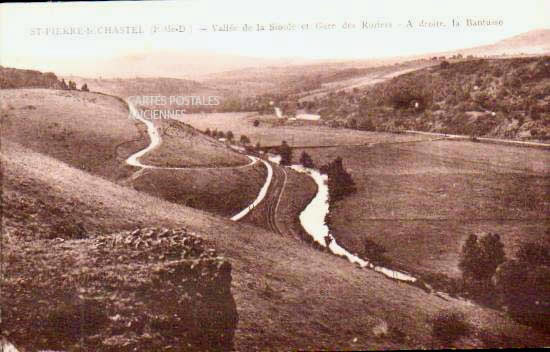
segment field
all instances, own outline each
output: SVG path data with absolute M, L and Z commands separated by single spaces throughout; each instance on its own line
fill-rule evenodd
M 43 89 L 11 89 L 1 91 L 2 102 L 2 137 L 35 151 L 44 153 L 77 168 L 127 185 L 130 177 L 138 169 L 124 164 L 127 157 L 148 145 L 149 140 L 143 123 L 128 117 L 127 104 L 110 96 L 93 93 Z M 227 215 L 243 208 L 255 199 L 258 190 L 265 181 L 265 175 L 261 172 L 251 173 L 246 170 L 204 170 L 196 169 L 187 171 L 155 171 L 134 182 L 136 187 L 148 192 L 153 192 L 170 200 Z M 245 156 L 233 151 L 223 144 L 203 135 L 190 127 L 174 121 L 157 126 L 164 132 L 162 144 L 143 158 L 143 162 L 158 166 L 197 167 L 221 167 L 246 165 L 251 161 Z M 157 180 L 155 173 L 166 174 L 167 180 L 150 185 L 152 180 Z M 225 199 L 224 203 L 218 206 L 211 199 Z
M 385 247 L 394 266 L 416 273 L 442 273 L 455 278 L 460 274 L 457 266 L 460 249 L 466 237 L 471 233 L 494 232 L 501 235 L 508 255 L 513 256 L 520 242 L 538 240 L 548 240 L 550 201 L 550 155 L 547 151 L 492 145 L 462 141 L 427 141 L 418 143 L 384 144 L 360 148 L 355 147 L 316 149 L 307 149 L 318 166 L 340 155 L 347 169 L 352 175 L 357 185 L 358 192 L 335 204 L 332 229 L 337 239 L 346 247 L 354 252 L 360 252 L 366 237 Z
M 428 320 L 439 310 L 453 308 L 464 312 L 476 329 L 469 337 L 456 342 L 461 347 L 490 346 L 497 341 L 507 341 L 508 345 L 548 345 L 548 338 L 513 322 L 492 310 L 479 307 L 462 300 L 445 300 L 408 285 L 391 281 L 374 272 L 357 269 L 344 260 L 313 249 L 294 239 L 276 235 L 260 228 L 227 220 L 159 199 L 113 183 L 12 143 L 2 143 L 3 197 L 6 211 L 3 217 L 2 238 L 22 243 L 22 239 L 32 240 L 35 232 L 28 226 L 33 225 L 45 232 L 44 238 L 56 236 L 55 230 L 48 229 L 54 218 L 48 215 L 64 209 L 76 221 L 82 221 L 90 235 L 131 229 L 135 226 L 186 227 L 190 233 L 202 236 L 209 246 L 213 246 L 233 264 L 232 292 L 236 301 L 239 317 L 235 338 L 235 350 L 303 349 L 367 349 L 428 348 L 433 346 Z M 20 204 L 35 204 L 25 208 Z
M 80 169 L 114 180 L 126 177 L 131 174 L 132 168 L 126 166 L 122 161 L 134 151 L 147 145 L 143 124 L 129 119 L 127 107 L 124 103 L 112 97 L 91 93 L 44 89 L 8 89 L 0 92 L 2 103 L 2 138 L 11 140 L 31 149 L 51 156 Z
M 1 90 L 2 101 L 0 165 L 2 209 L 0 245 L 6 244 L 11 259 L 2 264 L 8 267 L 6 280 L 0 280 L 0 289 L 9 288 L 9 297 L 31 297 L 22 311 L 17 304 L 2 304 L 2 316 L 9 317 L 1 332 L 19 329 L 16 339 L 25 338 L 17 315 L 39 309 L 45 325 L 60 322 L 47 304 L 52 298 L 39 285 L 57 288 L 53 282 L 40 280 L 54 269 L 65 285 L 88 295 L 78 281 L 90 272 L 106 285 L 94 287 L 94 296 L 111 297 L 113 283 L 120 283 L 121 296 L 108 298 L 125 313 L 147 315 L 142 302 L 167 309 L 187 309 L 175 299 L 164 304 L 162 296 L 149 297 L 147 292 L 168 292 L 172 281 L 186 281 L 177 268 L 155 283 L 153 291 L 144 290 L 144 281 L 170 260 L 164 254 L 186 255 L 169 239 L 166 248 L 140 251 L 152 241 L 144 231 L 128 237 L 131 251 L 115 251 L 117 232 L 152 227 L 175 229 L 204 239 L 205 248 L 215 248 L 215 255 L 231 263 L 231 274 L 225 282 L 236 304 L 239 317 L 234 339 L 236 350 L 374 350 L 549 346 L 550 336 L 513 320 L 508 314 L 460 297 L 439 295 L 423 286 L 396 281 L 310 245 L 297 217 L 317 191 L 314 182 L 305 175 L 274 165 L 273 180 L 264 201 L 238 223 L 227 218 L 248 205 L 258 194 L 268 175 L 263 162 L 249 164 L 249 159 L 218 140 L 198 132 L 206 130 L 232 131 L 237 142 L 245 134 L 253 145 L 278 146 L 285 139 L 293 148 L 293 163 L 297 163 L 302 150 L 310 154 L 317 168 L 339 156 L 357 184 L 357 192 L 332 205 L 330 227 L 337 241 L 352 252 L 361 252 L 366 237 L 386 248 L 392 266 L 425 278 L 435 274 L 459 278 L 458 257 L 464 240 L 470 233 L 495 232 L 502 236 L 507 256 L 514 256 L 520 243 L 533 240 L 550 242 L 550 155 L 549 151 L 437 138 L 423 135 L 374 132 L 326 127 L 314 122 L 284 122 L 271 116 L 248 113 L 186 114 L 181 121 L 155 121 L 163 138 L 160 146 L 139 160 L 160 167 L 185 167 L 179 170 L 128 167 L 125 158 L 148 145 L 149 139 L 143 123 L 130 119 L 124 101 L 97 93 L 41 89 Z M 432 318 L 444 310 L 460 311 L 471 328 L 454 342 L 440 343 L 434 337 Z M 141 326 L 124 328 L 145 339 L 153 316 Z M 116 330 L 101 333 L 105 340 L 120 338 Z M 166 314 L 165 326 L 173 326 L 177 316 Z M 147 79 L 143 85 L 156 90 L 155 79 Z M 62 263 L 78 263 L 65 272 Z M 139 276 L 129 269 L 140 265 Z M 150 264 L 141 267 L 142 258 Z M 189 91 L 197 87 L 190 81 Z M 117 320 L 115 312 L 107 318 Z
M 348 145 L 356 145 L 391 141 L 395 142 L 428 139 L 424 136 L 408 135 L 399 135 L 387 133 L 376 133 L 347 129 L 337 129 L 318 125 L 314 122 L 291 122 L 284 125 L 272 115 L 261 115 L 243 112 L 237 113 L 188 114 L 183 117 L 182 121 L 202 131 L 216 129 L 223 132 L 232 131 L 238 141 L 241 135 L 249 136 L 252 146 L 259 142 L 261 146 L 276 146 L 281 144 L 282 140 L 286 140 L 290 146 Z M 253 127 L 254 119 L 260 122 L 259 126 Z
M 207 136 L 188 126 L 178 122 L 169 120 L 158 123 L 157 124 L 162 132 L 162 142 L 160 146 L 143 157 L 141 160 L 147 164 L 168 167 L 217 167 L 240 166 L 248 164 L 251 160 L 244 155 L 237 153 L 213 138 Z
M 265 181 L 267 172 L 265 166 L 259 162 L 250 166 L 241 168 L 195 169 L 191 168 L 187 170 L 148 170 L 138 178 L 133 181 L 133 187 L 137 190 L 162 198 L 171 202 L 214 213 L 222 216 L 231 217 L 249 205 L 257 196 Z

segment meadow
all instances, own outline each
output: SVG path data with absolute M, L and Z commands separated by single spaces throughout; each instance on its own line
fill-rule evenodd
M 385 247 L 393 266 L 416 273 L 440 273 L 453 277 L 459 277 L 458 260 L 463 242 L 468 235 L 491 232 L 499 234 L 504 242 L 507 255 L 514 256 L 520 242 L 548 240 L 550 201 L 550 155 L 547 151 L 460 141 L 426 141 L 417 143 L 383 144 L 367 147 L 349 147 L 318 149 L 306 149 L 317 165 L 323 164 L 340 155 L 344 161 L 344 166 L 351 174 L 357 186 L 357 192 L 334 205 L 332 209 L 332 231 L 341 244 L 353 252 L 362 252 L 366 237 Z

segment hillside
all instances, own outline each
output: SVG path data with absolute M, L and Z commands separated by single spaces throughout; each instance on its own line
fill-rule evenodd
M 179 171 L 150 170 L 140 178 L 132 177 L 138 169 L 124 163 L 130 155 L 148 145 L 149 141 L 144 124 L 129 117 L 126 103 L 111 96 L 89 92 L 43 89 L 10 89 L 0 91 L 0 96 L 4 105 L 2 112 L 2 138 L 53 157 L 72 166 L 110 180 L 151 192 L 158 196 L 202 209 L 226 215 L 233 215 L 248 205 L 255 198 L 265 179 L 265 170 L 259 165 L 243 167 L 251 162 L 248 158 L 214 139 L 206 136 L 189 126 L 177 121 L 157 121 L 159 129 L 164 132 L 162 144 L 143 158 L 143 162 L 156 166 L 183 167 L 191 169 Z M 168 175 L 179 183 L 160 182 L 152 185 L 151 181 Z M 214 207 L 205 199 L 221 199 L 227 200 L 222 206 Z M 238 168 L 233 170 L 228 167 Z
M 460 51 L 465 54 L 480 55 L 497 55 L 506 54 L 510 55 L 517 54 L 548 54 L 550 51 L 550 29 L 537 29 L 539 30 L 534 30 L 501 40 L 493 44 L 467 49 Z
M 439 294 L 422 286 L 395 281 L 372 270 L 365 270 L 299 239 L 303 234 L 295 216 L 312 197 L 311 181 L 289 173 L 279 185 L 283 196 L 266 206 L 275 210 L 274 222 L 284 220 L 289 235 L 276 233 L 248 223 L 232 221 L 226 217 L 256 196 L 267 175 L 263 163 L 246 163 L 246 157 L 196 129 L 232 130 L 237 141 L 240 134 L 249 134 L 252 143 L 277 144 L 283 139 L 309 147 L 317 165 L 346 148 L 353 168 L 384 175 L 382 183 L 372 185 L 369 174 L 356 184 L 363 190 L 378 188 L 362 200 L 348 198 L 355 211 L 364 215 L 364 201 L 379 193 L 380 204 L 371 210 L 393 211 L 388 196 L 423 215 L 414 201 L 435 199 L 430 192 L 445 186 L 467 203 L 467 194 L 454 187 L 459 180 L 477 190 L 489 190 L 500 206 L 534 207 L 529 215 L 544 213 L 548 207 L 543 194 L 547 181 L 535 181 L 530 190 L 519 199 L 504 198 L 501 189 L 491 189 L 498 182 L 477 176 L 522 158 L 511 150 L 488 166 L 481 157 L 464 164 L 482 164 L 480 172 L 452 166 L 452 162 L 438 160 L 461 149 L 457 159 L 480 155 L 480 143 L 430 140 L 427 136 L 370 132 L 313 125 L 285 126 L 249 113 L 185 115 L 187 121 L 153 121 L 162 136 L 158 147 L 139 159 L 148 166 L 141 169 L 125 165 L 128 157 L 150 144 L 143 122 L 130 118 L 126 104 L 119 98 L 91 92 L 23 88 L 2 90 L 2 143 L 0 147 L 2 190 L 1 246 L 4 275 L 0 283 L 2 312 L 1 338 L 28 349 L 55 349 L 112 351 L 137 350 L 257 350 L 371 350 L 549 346 L 550 336 L 514 321 L 506 314 L 462 298 Z M 447 311 L 463 315 L 467 329 L 454 341 L 438 340 L 432 319 Z M 405 106 L 399 99 L 381 103 L 380 111 L 401 111 L 400 115 L 425 113 Z M 329 97 L 333 98 L 362 93 L 365 99 L 385 84 Z M 536 173 L 548 170 L 543 159 L 521 166 Z M 437 66 L 408 74 L 444 75 L 446 69 Z M 508 181 L 519 194 L 526 178 L 517 178 Z M 539 62 L 533 60 L 526 71 L 536 79 Z M 407 187 L 398 187 L 385 168 L 401 178 Z M 404 190 L 425 198 L 403 199 Z M 337 143 L 343 146 L 317 149 L 318 144 Z M 343 213 L 337 227 L 353 221 Z M 455 211 L 451 199 L 440 212 Z M 153 80 L 145 80 L 144 87 L 159 88 Z M 475 212 L 474 206 L 463 209 L 468 216 Z M 172 94 L 179 81 L 162 94 Z M 133 89 L 127 82 L 117 88 Z M 357 228 L 355 233 L 363 235 L 365 228 Z M 356 103 L 348 98 L 345 108 Z M 486 197 L 475 198 L 481 206 Z M 369 164 L 383 162 L 378 169 Z M 163 165 L 184 169 L 162 169 Z
M 111 97 L 94 93 L 46 89 L 9 89 L 0 91 L 0 99 L 2 103 L 2 138 L 16 142 L 35 151 L 51 156 L 79 169 L 114 180 L 125 178 L 133 172 L 132 168 L 124 164 L 123 160 L 134 151 L 147 145 L 148 141 L 142 124 L 129 118 L 126 103 Z
M 0 66 L 0 89 L 28 87 L 41 88 L 61 88 L 61 83 L 55 74 L 51 72 L 43 73 L 39 71 L 10 68 Z
M 439 65 L 404 74 L 374 86 L 349 92 L 343 91 L 331 94 L 318 102 L 316 109 L 329 124 L 369 130 L 385 131 L 400 129 L 517 139 L 546 140 L 550 135 L 550 57 L 533 58 L 461 60 L 453 63 L 443 62 Z
M 229 93 L 221 89 L 192 80 L 186 79 L 160 77 L 150 78 L 139 77 L 133 78 L 87 78 L 76 76 L 66 76 L 66 80 L 73 80 L 79 86 L 86 83 L 91 91 L 106 93 L 124 98 L 133 97 L 138 97 L 161 96 L 165 97 L 167 103 L 156 107 L 158 109 L 184 109 L 190 111 L 208 111 L 214 108 L 210 105 L 202 104 L 189 100 L 184 102 L 183 98 L 179 98 L 179 104 L 173 101 L 170 105 L 170 97 L 212 97 L 225 97 Z M 144 103 L 143 107 L 154 107 Z M 204 101 L 209 99 L 203 98 Z
M 530 329 L 520 326 L 494 311 L 482 308 L 460 300 L 445 300 L 417 288 L 390 280 L 374 272 L 356 269 L 345 260 L 309 247 L 294 239 L 282 237 L 250 225 L 235 223 L 143 194 L 73 168 L 54 159 L 10 143 L 2 143 L 3 201 L 5 212 L 3 218 L 2 239 L 11 238 L 14 245 L 26 243 L 27 248 L 47 254 L 53 242 L 37 242 L 36 233 L 44 230 L 43 239 L 59 237 L 54 228 L 47 226 L 57 219 L 51 216 L 62 209 L 76 221 L 82 220 L 87 234 L 92 240 L 101 235 L 144 227 L 186 228 L 188 233 L 203 236 L 206 246 L 213 247 L 232 263 L 232 289 L 240 319 L 235 334 L 236 350 L 283 349 L 372 349 L 425 348 L 434 346 L 428 320 L 441 309 L 455 309 L 463 312 L 473 327 L 469 336 L 456 342 L 459 347 L 493 346 L 504 340 L 508 346 L 548 345 L 549 341 Z M 24 326 L 10 319 L 2 329 L 8 331 Z M 17 316 L 14 306 L 5 306 L 7 317 Z M 66 246 L 67 256 L 77 243 L 70 242 Z M 18 272 L 25 281 L 32 271 Z M 30 284 L 21 288 L 24 293 L 36 286 Z M 25 341 L 18 338 L 11 341 L 17 345 Z M 130 288 L 129 293 L 139 288 Z

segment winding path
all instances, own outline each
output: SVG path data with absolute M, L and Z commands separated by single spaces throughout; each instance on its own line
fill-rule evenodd
M 251 161 L 247 164 L 239 166 L 229 167 L 163 167 L 159 166 L 142 164 L 139 159 L 159 146 L 162 142 L 159 132 L 152 122 L 143 118 L 138 112 L 135 106 L 131 102 L 126 101 L 130 113 L 133 118 L 142 122 L 146 125 L 148 134 L 151 141 L 147 147 L 133 154 L 126 159 L 126 163 L 133 166 L 142 168 L 132 176 L 132 180 L 142 175 L 145 169 L 181 170 L 200 169 L 204 170 L 219 169 L 236 169 L 250 166 L 258 162 L 261 159 L 248 155 L 247 156 Z M 259 204 L 260 204 L 266 195 L 272 180 L 273 174 L 273 170 L 271 166 L 268 162 L 261 160 L 267 168 L 268 172 L 267 178 L 256 199 L 248 206 L 232 217 L 231 220 L 236 221 L 240 220 Z

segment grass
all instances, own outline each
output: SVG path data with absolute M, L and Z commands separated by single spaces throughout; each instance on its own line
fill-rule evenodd
M 8 89 L 0 93 L 5 106 L 2 110 L 2 137 L 38 152 L 44 153 L 79 169 L 119 182 L 124 183 L 138 169 L 124 164 L 127 157 L 148 145 L 149 139 L 144 124 L 128 117 L 127 105 L 113 97 L 96 93 L 42 89 Z M 156 171 L 135 182 L 139 189 L 165 197 L 169 200 L 226 215 L 232 215 L 251 203 L 266 178 L 261 172 L 252 173 L 246 168 L 238 171 L 224 170 L 194 170 L 182 172 L 158 172 L 165 180 L 158 180 Z M 163 142 L 159 147 L 142 158 L 143 162 L 160 166 L 213 167 L 246 165 L 250 160 L 245 156 L 177 121 L 171 121 L 158 126 L 164 131 Z M 66 226 L 60 219 L 60 227 Z M 223 203 L 214 200 L 224 199 Z M 154 186 L 150 185 L 155 180 Z
M 147 145 L 148 141 L 144 135 L 142 124 L 129 119 L 126 105 L 113 97 L 92 93 L 44 89 L 9 89 L 0 91 L 0 97 L 5 105 L 2 109 L 2 138 L 16 142 L 31 149 L 51 156 L 80 169 L 114 180 L 123 178 L 131 174 L 132 169 L 120 162 L 132 152 L 127 147 L 131 145 L 136 150 Z
M 527 346 L 547 346 L 549 339 L 497 313 L 462 300 L 444 300 L 414 287 L 389 280 L 374 272 L 356 268 L 343 259 L 316 250 L 290 236 L 278 236 L 271 232 L 245 223 L 236 223 L 203 211 L 173 203 L 111 182 L 97 173 L 86 172 L 76 161 L 85 162 L 74 147 L 67 148 L 66 155 L 61 152 L 62 147 L 47 139 L 41 140 L 41 145 L 27 144 L 26 139 L 15 133 L 13 127 L 10 137 L 2 141 L 1 155 L 3 188 L 2 240 L 8 239 L 22 247 L 38 238 L 55 238 L 59 228 L 70 223 L 80 223 L 90 236 L 147 226 L 166 227 L 186 227 L 190 232 L 201 236 L 233 265 L 232 292 L 235 298 L 239 315 L 239 323 L 235 337 L 236 350 L 342 349 L 383 349 L 428 348 L 431 343 L 430 319 L 438 310 L 449 309 L 464 312 L 465 318 L 473 327 L 473 333 L 482 330 L 488 339 L 498 339 L 503 344 L 516 345 L 508 341 L 518 341 Z M 72 111 L 59 119 L 61 126 L 80 131 L 78 112 L 83 110 L 79 100 L 75 98 L 63 111 Z M 81 139 L 98 134 L 97 141 L 103 141 L 111 132 L 96 119 L 80 138 L 70 139 L 71 143 L 86 143 Z M 40 118 L 27 115 L 29 122 L 21 122 L 19 130 L 38 135 Z M 484 347 L 484 341 L 475 340 L 461 347 Z M 132 141 L 135 134 L 122 148 L 128 151 L 136 147 Z M 385 135 L 363 134 L 377 140 L 389 140 Z M 40 99 L 33 95 L 32 105 L 42 110 Z M 294 190 L 302 180 L 292 179 L 288 190 Z M 92 93 L 58 92 L 82 97 Z M 294 192 L 293 196 L 306 197 L 310 192 Z M 169 187 L 177 187 L 181 173 Z M 163 175 L 162 182 L 156 186 L 164 187 L 167 175 Z M 47 241 L 41 247 L 44 252 L 50 248 Z M 53 105 L 48 112 L 53 117 L 56 111 Z M 108 169 L 104 164 L 98 163 L 98 170 Z M 299 130 L 301 136 L 316 136 Z M 112 152 L 121 139 L 112 144 Z M 293 202 L 285 198 L 280 203 Z M 121 133 L 125 133 L 123 126 L 119 126 Z M 380 329 L 389 333 L 380 335 Z M 200 174 L 194 179 L 201 181 Z
M 181 120 L 202 131 L 208 128 L 212 130 L 216 129 L 223 132 L 232 131 L 238 140 L 243 134 L 249 137 L 253 146 L 258 142 L 263 146 L 276 146 L 281 144 L 282 140 L 286 140 L 290 146 L 340 145 L 374 143 L 391 141 L 395 142 L 400 141 L 425 140 L 426 136 L 406 135 L 398 135 L 387 133 L 376 133 L 346 129 L 338 129 L 322 126 L 314 122 L 291 122 L 285 125 L 279 120 L 275 119 L 270 115 L 259 115 L 255 113 L 236 113 L 188 114 Z M 257 127 L 253 126 L 254 120 L 259 120 L 261 124 Z
M 481 232 L 495 232 L 501 235 L 508 255 L 513 256 L 519 243 L 545 237 L 549 222 L 546 215 L 550 209 L 548 200 L 550 185 L 548 170 L 550 155 L 544 151 L 467 142 L 437 141 L 420 143 L 380 145 L 369 148 L 336 148 L 308 150 L 317 166 L 340 156 L 344 159 L 344 164 L 357 184 L 358 192 L 335 204 L 333 212 L 333 232 L 340 243 L 353 252 L 361 252 L 366 237 L 387 248 L 387 255 L 396 266 L 416 273 L 442 273 L 452 277 L 460 276 L 457 264 L 462 243 L 469 234 Z
M 53 219 L 44 215 L 69 206 L 74 219 L 82 222 L 88 231 L 109 233 L 138 226 L 187 227 L 189 231 L 205 238 L 208 246 L 213 246 L 233 263 L 232 291 L 238 307 L 239 323 L 235 338 L 236 350 L 279 349 L 370 349 L 425 348 L 430 345 L 431 333 L 428 321 L 437 311 L 444 309 L 456 309 L 464 312 L 466 319 L 491 336 L 515 336 L 528 345 L 548 345 L 548 339 L 489 310 L 458 300 L 445 301 L 416 288 L 388 280 L 373 272 L 356 269 L 344 260 L 315 250 L 294 239 L 280 236 L 253 226 L 233 222 L 156 198 L 116 184 L 73 168 L 50 157 L 36 153 L 12 143 L 4 143 L 2 147 L 2 165 L 4 184 L 3 201 L 8 211 L 3 218 L 3 238 L 25 236 L 30 239 L 34 234 L 28 226 L 34 221 L 44 229 Z M 400 334 L 381 336 L 372 330 L 383 322 Z M 42 205 L 43 211 L 31 206 L 26 210 L 11 210 L 21 199 Z M 13 214 L 28 214 L 30 222 L 19 220 Z
M 208 167 L 231 166 L 238 166 L 247 164 L 250 160 L 245 156 L 235 152 L 227 146 L 220 142 L 199 132 L 191 127 L 179 122 L 170 120 L 168 121 L 161 121 L 160 126 L 162 132 L 162 142 L 160 146 L 143 157 L 142 162 L 152 165 L 174 167 Z
M 287 182 L 279 206 L 277 214 L 278 216 L 278 223 L 283 232 L 290 235 L 295 238 L 300 239 L 306 239 L 310 237 L 305 232 L 300 223 L 299 216 L 317 192 L 317 187 L 313 180 L 307 175 L 286 169 L 287 177 Z
M 207 170 L 201 169 L 177 170 L 149 170 L 133 182 L 134 189 L 168 200 L 172 202 L 224 216 L 231 217 L 249 205 L 257 196 L 266 179 L 267 171 L 264 165 L 259 162 L 251 166 L 235 169 L 211 169 Z

